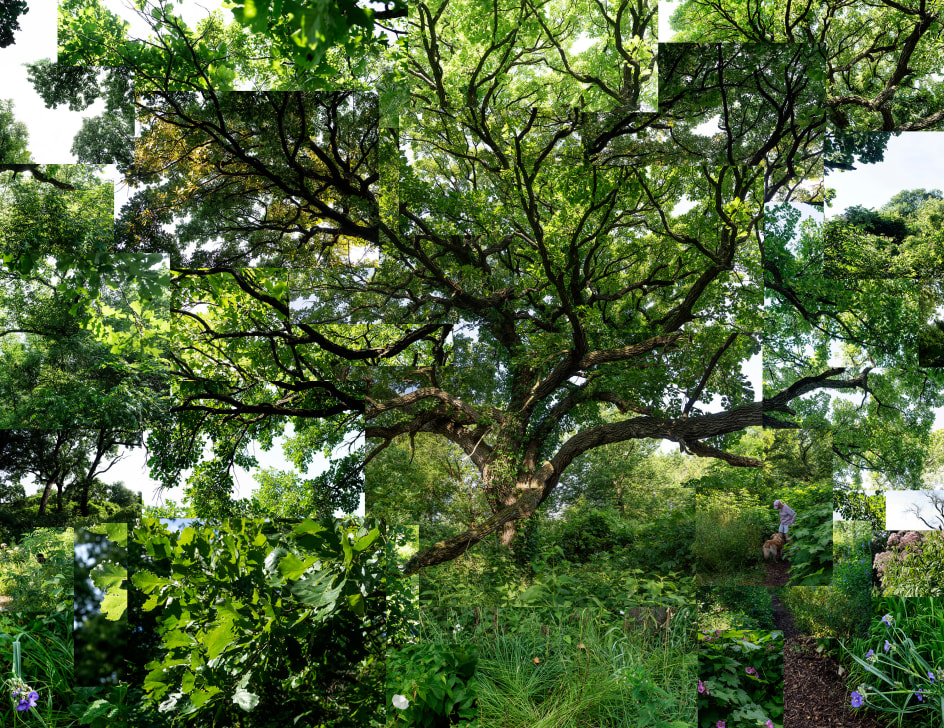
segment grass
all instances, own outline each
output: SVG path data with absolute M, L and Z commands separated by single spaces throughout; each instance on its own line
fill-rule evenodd
M 67 711 L 66 700 L 71 696 L 73 677 L 73 648 L 71 616 L 65 611 L 48 617 L 35 617 L 28 619 L 20 615 L 5 614 L 0 616 L 0 639 L 13 655 L 17 643 L 21 657 L 21 679 L 39 694 L 37 705 L 29 710 L 16 713 L 16 724 L 26 726 L 47 726 L 51 728 L 73 725 L 75 720 Z M 0 713 L 0 725 L 14 724 L 12 703 Z
M 510 634 L 498 634 L 479 641 L 478 696 L 483 725 L 498 728 L 604 728 L 629 725 L 669 726 L 674 722 L 695 721 L 695 705 L 691 692 L 697 661 L 688 623 L 674 623 L 668 632 L 632 631 L 625 633 L 621 624 L 608 624 L 590 610 L 582 610 L 577 621 L 536 613 L 518 623 Z
M 698 559 L 699 584 L 716 580 L 715 576 L 728 575 L 746 570 L 750 573 L 764 573 L 758 561 L 761 551 L 760 535 L 764 533 L 770 520 L 769 515 L 758 505 L 739 505 L 736 500 L 718 497 L 699 496 L 696 524 L 695 552 Z

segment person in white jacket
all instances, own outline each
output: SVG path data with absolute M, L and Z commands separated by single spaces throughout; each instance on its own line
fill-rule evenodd
M 775 500 L 773 505 L 780 513 L 780 522 L 778 530 L 779 532 L 784 534 L 784 539 L 788 538 L 789 527 L 795 520 L 797 515 L 796 512 L 780 500 Z

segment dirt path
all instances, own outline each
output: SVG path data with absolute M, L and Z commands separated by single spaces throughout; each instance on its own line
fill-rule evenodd
M 788 561 L 782 561 L 770 560 L 765 562 L 765 567 L 767 571 L 767 576 L 764 582 L 765 586 L 785 586 L 789 578 L 790 566 Z
M 817 652 L 816 640 L 809 637 L 793 637 L 784 643 L 784 713 L 783 728 L 881 728 L 873 715 L 852 711 L 850 695 L 843 677 L 839 673 L 840 666 L 832 656 Z
M 795 626 L 792 614 L 781 601 L 776 591 L 772 596 L 775 629 L 782 630 L 784 638 L 786 640 L 799 636 L 799 632 Z

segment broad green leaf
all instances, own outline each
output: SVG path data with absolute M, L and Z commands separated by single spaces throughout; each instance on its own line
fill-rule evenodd
M 116 589 L 106 593 L 102 601 L 100 609 L 103 616 L 112 621 L 117 621 L 123 616 L 127 608 L 127 591 L 122 589 Z
M 364 536 L 357 540 L 354 544 L 354 550 L 360 552 L 371 546 L 376 541 L 380 534 L 379 528 L 374 528 Z
M 231 620 L 224 620 L 207 634 L 203 641 L 207 651 L 207 657 L 211 660 L 216 657 L 232 643 L 233 639 L 233 626 Z
M 301 603 L 326 611 L 319 616 L 323 618 L 335 608 L 337 600 L 345 583 L 343 578 L 336 586 L 332 586 L 336 575 L 328 570 L 312 574 L 292 585 L 291 591 Z
M 300 560 L 293 554 L 287 554 L 279 563 L 279 571 L 287 580 L 295 580 L 301 577 L 304 573 L 317 559 L 316 557 L 310 557 L 304 560 Z
M 183 631 L 175 630 L 164 634 L 164 646 L 169 650 L 171 650 L 182 647 L 190 648 L 196 645 L 196 639 L 191 635 Z
M 259 696 L 242 688 L 237 688 L 232 701 L 237 704 L 239 707 L 248 712 L 253 710 L 258 704 L 259 700 Z
M 147 571 L 141 571 L 133 574 L 131 579 L 132 583 L 146 594 L 153 592 L 156 588 L 164 586 L 170 583 L 170 580 L 155 575 Z
M 127 570 L 122 566 L 113 562 L 102 562 L 94 567 L 90 574 L 93 582 L 99 589 L 108 590 L 120 587 L 127 576 Z

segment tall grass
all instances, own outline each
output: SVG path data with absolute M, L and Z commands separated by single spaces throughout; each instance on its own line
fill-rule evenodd
M 9 701 L 0 713 L 2 725 L 13 724 L 15 712 L 17 725 L 58 727 L 72 725 L 75 719 L 66 711 L 72 694 L 73 670 L 73 649 L 71 616 L 66 612 L 60 612 L 49 617 L 35 618 L 28 621 L 16 615 L 1 615 L 0 620 L 0 642 L 4 643 L 4 653 L 12 655 L 17 644 L 20 657 L 20 673 L 17 677 L 40 695 L 34 708 L 22 711 L 14 711 Z M 8 699 L 11 693 L 7 690 L 4 700 Z M 8 675 L 13 671 L 3 670 Z
M 604 728 L 629 725 L 670 726 L 674 722 L 691 722 L 695 719 L 693 691 L 696 660 L 690 635 L 691 617 L 655 634 L 646 630 L 624 633 L 623 624 L 607 624 L 592 610 L 582 610 L 575 621 L 562 613 L 533 613 L 519 621 L 511 633 L 493 632 L 479 641 L 478 692 L 482 723 L 493 728 Z
M 761 536 L 769 527 L 771 519 L 770 509 L 759 505 L 753 497 L 725 493 L 699 494 L 696 522 L 695 550 L 697 555 L 699 572 L 724 573 L 756 564 L 761 551 Z

